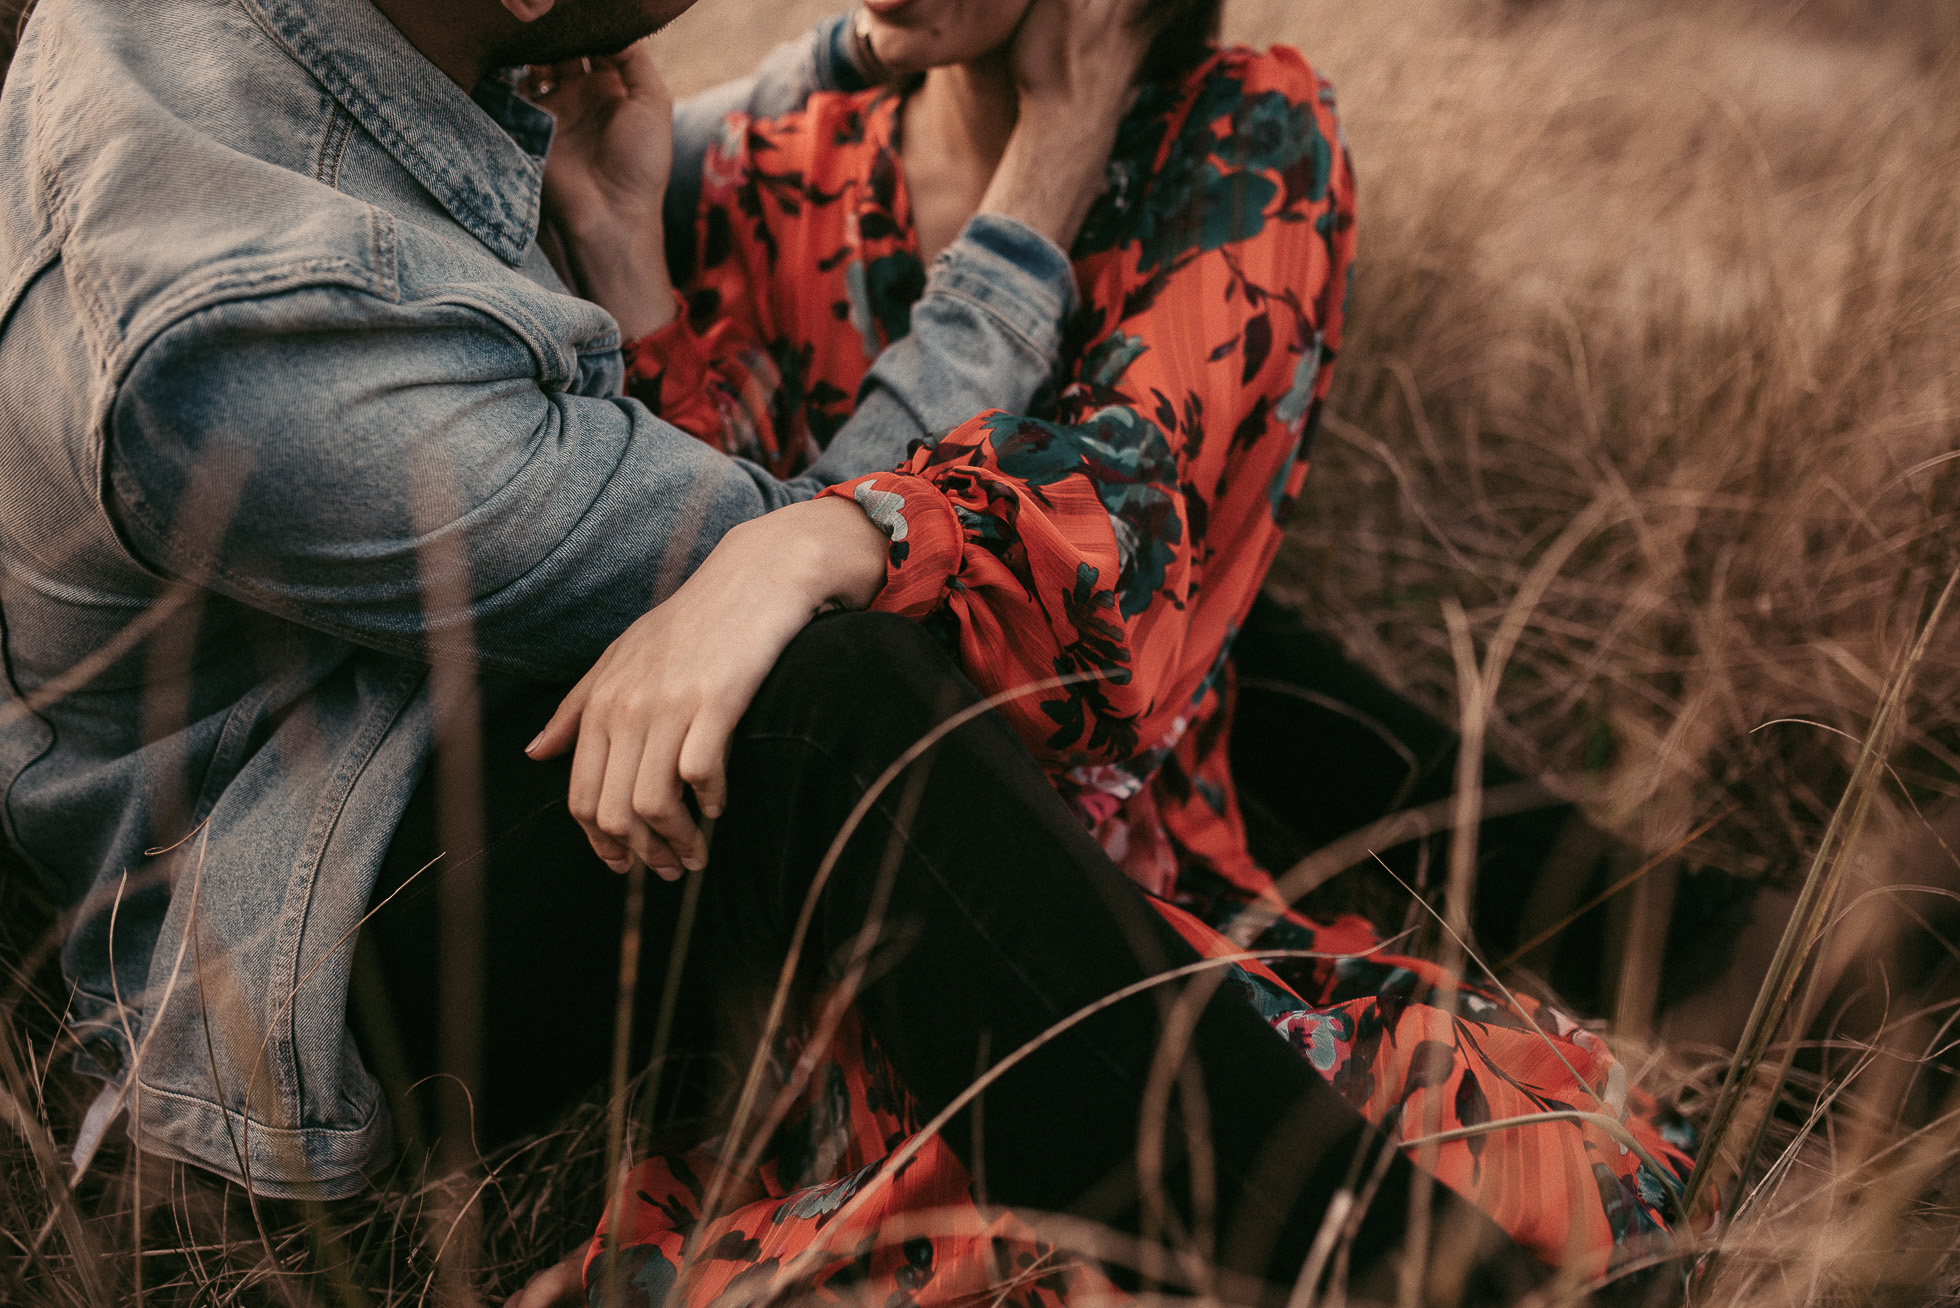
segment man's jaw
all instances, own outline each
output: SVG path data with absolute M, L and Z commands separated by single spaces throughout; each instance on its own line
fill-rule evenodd
M 665 27 L 693 4 L 693 0 L 560 0 L 549 13 L 513 33 L 494 50 L 494 66 L 542 65 L 615 55 Z

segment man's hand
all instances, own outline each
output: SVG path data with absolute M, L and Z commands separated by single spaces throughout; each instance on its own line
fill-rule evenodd
M 1135 82 L 1154 34 L 1139 23 L 1140 0 L 1034 0 L 1017 32 L 1010 58 L 1019 98 L 1018 123 L 979 210 L 1017 219 L 1068 249 L 1103 186 L 1106 167 L 1120 121 L 1134 99 Z
M 675 315 L 675 301 L 665 258 L 662 208 L 672 166 L 673 102 L 643 41 L 617 55 L 534 69 L 525 84 L 526 94 L 556 117 L 557 128 L 547 160 L 544 188 L 546 210 L 563 239 L 583 292 L 614 315 L 627 339 L 638 339 L 666 325 Z
M 884 585 L 888 540 L 854 502 L 829 498 L 789 506 L 731 529 L 688 582 L 619 637 L 567 697 L 527 753 L 538 760 L 561 754 L 576 741 L 569 805 L 599 857 L 616 871 L 627 871 L 635 857 L 669 881 L 705 865 L 708 847 L 685 802 L 689 788 L 703 817 L 718 818 L 726 802 L 725 762 L 732 731 L 781 653 L 817 612 L 830 605 L 864 608 Z

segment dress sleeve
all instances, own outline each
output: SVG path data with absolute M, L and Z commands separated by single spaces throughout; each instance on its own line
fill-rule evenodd
M 991 694 L 1038 686 L 1001 709 L 1051 770 L 1136 761 L 1174 737 L 1209 669 L 1192 670 L 1190 615 L 1201 593 L 1216 607 L 1221 589 L 1249 604 L 1277 547 L 1281 524 L 1304 475 L 1304 452 L 1330 379 L 1353 252 L 1353 186 L 1326 89 L 1290 50 L 1263 56 L 1221 56 L 1189 82 L 1156 124 L 1163 144 L 1127 195 L 1120 167 L 1076 249 L 1088 307 L 1058 421 L 989 412 L 918 448 L 900 468 L 834 485 L 825 494 L 851 496 L 890 537 L 887 583 L 875 607 L 949 627 L 968 675 Z

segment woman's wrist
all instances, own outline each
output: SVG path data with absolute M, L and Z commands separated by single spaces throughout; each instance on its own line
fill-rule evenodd
M 1068 102 L 1026 106 L 980 205 L 980 211 L 1015 219 L 1068 250 L 1103 186 L 1118 119 L 1100 107 L 1085 117 L 1070 115 Z
M 663 226 L 656 220 L 641 223 L 636 229 L 596 224 L 563 233 L 566 250 L 584 295 L 611 314 L 619 324 L 624 340 L 637 340 L 668 326 L 677 315 L 677 302 L 666 260 Z
M 785 529 L 793 530 L 796 548 L 792 551 L 802 564 L 798 571 L 812 612 L 837 605 L 849 609 L 865 609 L 875 600 L 886 581 L 889 539 L 856 502 L 832 495 L 786 507 L 758 521 L 777 518 Z

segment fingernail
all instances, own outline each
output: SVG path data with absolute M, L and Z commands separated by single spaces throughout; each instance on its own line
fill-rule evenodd
M 683 860 L 683 866 L 689 871 L 701 871 L 706 865 L 706 859 L 698 857 L 690 857 Z
M 534 754 L 544 739 L 545 733 L 541 732 L 525 747 L 524 752 L 528 755 Z
M 628 857 L 606 857 L 602 860 L 615 873 L 624 874 L 630 870 L 632 861 L 629 855 Z
M 722 814 L 722 808 L 718 805 L 707 805 L 702 808 L 702 813 L 704 817 L 711 820 L 718 819 Z

